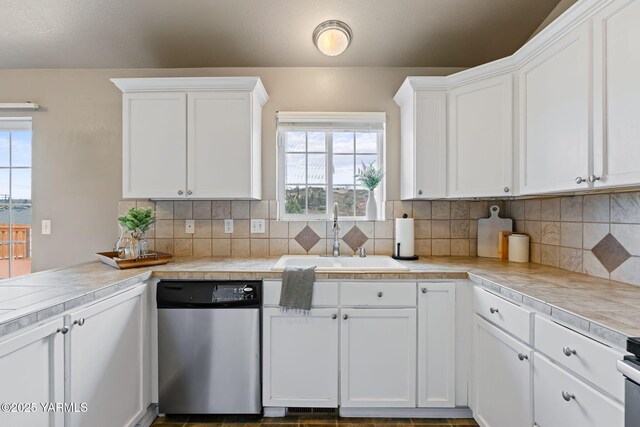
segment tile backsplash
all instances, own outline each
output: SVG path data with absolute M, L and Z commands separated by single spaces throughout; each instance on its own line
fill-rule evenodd
M 385 207 L 386 221 L 340 221 L 341 253 L 354 253 L 361 245 L 370 254 L 391 255 L 394 247 L 394 219 L 405 214 L 415 219 L 415 253 L 424 256 L 476 256 L 477 240 L 477 219 L 489 217 L 489 206 L 496 204 L 501 208 L 500 216 L 514 219 L 514 231 L 527 233 L 531 240 L 531 262 L 605 278 L 640 285 L 640 192 L 630 192 L 518 200 L 478 201 L 387 201 Z M 329 254 L 332 242 L 331 221 L 276 221 L 276 201 L 172 201 L 124 200 L 117 203 L 120 214 L 133 206 L 155 207 L 158 222 L 147 235 L 151 249 L 172 253 L 178 256 L 204 256 L 261 257 L 291 254 Z M 250 220 L 253 219 L 266 219 L 265 234 L 250 233 Z M 195 234 L 185 234 L 185 219 L 193 219 L 195 223 Z M 234 233 L 224 234 L 224 219 L 234 219 Z

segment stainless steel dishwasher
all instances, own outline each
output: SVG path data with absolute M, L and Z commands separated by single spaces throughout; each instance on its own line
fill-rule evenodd
M 165 414 L 259 414 L 261 410 L 260 331 L 260 309 L 261 281 L 205 281 L 163 280 L 157 284 L 158 327 L 159 412 Z

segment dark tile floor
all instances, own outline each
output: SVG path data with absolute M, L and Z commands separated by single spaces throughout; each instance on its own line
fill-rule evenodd
M 267 427 L 326 427 L 330 426 L 363 427 L 374 427 L 391 426 L 396 427 L 419 426 L 442 427 L 473 426 L 479 426 L 473 419 L 400 419 L 378 418 L 343 418 L 332 416 L 307 415 L 301 416 L 288 416 L 284 418 L 262 418 L 258 416 L 229 416 L 194 415 L 190 416 L 176 416 L 158 417 L 152 426 L 165 427 L 192 427 L 237 426 L 248 427 L 260 426 Z

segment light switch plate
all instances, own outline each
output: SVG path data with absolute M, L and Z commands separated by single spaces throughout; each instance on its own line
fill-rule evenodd
M 185 233 L 188 234 L 194 234 L 195 230 L 195 221 L 193 220 L 186 220 L 185 223 Z
M 224 233 L 227 234 L 232 234 L 234 229 L 233 224 L 233 219 L 225 219 L 224 222 Z
M 252 219 L 251 222 L 251 233 L 254 234 L 264 234 L 265 232 L 265 219 Z
M 50 235 L 51 233 L 51 220 L 42 220 L 42 224 L 41 226 L 42 230 L 41 231 L 42 235 Z

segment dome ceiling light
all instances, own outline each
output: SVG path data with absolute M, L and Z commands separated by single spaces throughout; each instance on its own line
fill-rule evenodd
M 346 50 L 350 43 L 352 38 L 352 32 L 349 26 L 342 21 L 334 20 L 328 20 L 317 26 L 313 33 L 313 41 L 316 47 L 324 54 L 328 56 L 335 56 L 339 55 Z

